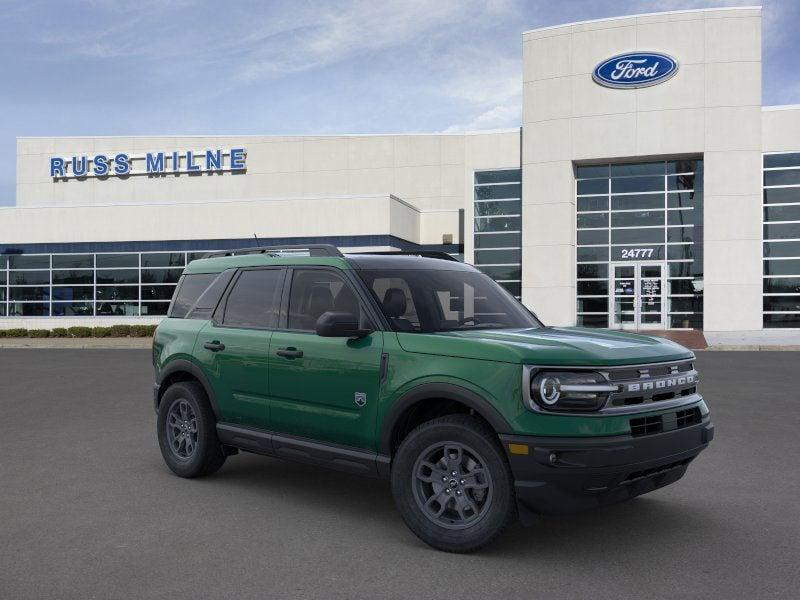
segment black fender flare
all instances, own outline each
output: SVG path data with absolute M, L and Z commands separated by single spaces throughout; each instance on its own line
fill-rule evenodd
M 159 402 L 166 389 L 161 389 L 161 383 L 171 375 L 181 372 L 188 373 L 200 382 L 208 398 L 215 416 L 219 420 L 220 414 L 213 390 L 206 375 L 198 365 L 186 359 L 176 359 L 169 362 L 159 373 L 156 382 L 159 386 Z
M 419 385 L 406 392 L 394 402 L 383 420 L 380 435 L 380 453 L 390 457 L 392 453 L 392 439 L 397 425 L 401 417 L 412 405 L 427 399 L 441 399 L 457 401 L 469 407 L 488 422 L 497 433 L 510 433 L 512 430 L 507 421 L 496 408 L 483 397 L 468 389 L 454 384 L 446 383 L 429 383 Z

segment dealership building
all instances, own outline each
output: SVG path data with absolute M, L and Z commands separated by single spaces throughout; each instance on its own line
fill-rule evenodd
M 762 106 L 762 9 L 730 8 L 629 16 L 536 29 L 523 33 L 523 117 L 519 129 L 455 134 L 296 136 L 213 136 L 18 138 L 16 206 L 0 210 L 0 327 L 48 327 L 119 322 L 157 322 L 165 313 L 183 265 L 206 252 L 257 245 L 332 243 L 344 250 L 443 250 L 475 265 L 515 295 L 547 324 L 651 330 L 698 329 L 708 332 L 800 332 L 800 106 Z

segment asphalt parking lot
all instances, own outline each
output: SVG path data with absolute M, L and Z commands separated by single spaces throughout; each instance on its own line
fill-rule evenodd
M 702 390 L 713 412 L 717 439 L 677 484 L 624 504 L 581 515 L 545 519 L 532 528 L 516 528 L 480 554 L 463 556 L 440 553 L 422 544 L 406 528 L 394 509 L 387 483 L 251 455 L 233 456 L 216 476 L 200 480 L 183 480 L 170 474 L 162 462 L 155 439 L 151 392 L 152 371 L 147 350 L 0 350 L 3 386 L 0 408 L 0 598 L 485 598 L 798 598 L 800 592 L 800 389 L 792 379 L 800 366 L 799 352 L 701 353 Z

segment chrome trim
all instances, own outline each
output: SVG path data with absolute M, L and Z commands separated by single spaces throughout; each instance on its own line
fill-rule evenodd
M 574 384 L 572 385 L 559 385 L 559 390 L 567 392 L 613 392 L 619 390 L 619 385 L 614 385 L 610 384 L 606 385 L 598 384 L 593 385 L 591 384 Z

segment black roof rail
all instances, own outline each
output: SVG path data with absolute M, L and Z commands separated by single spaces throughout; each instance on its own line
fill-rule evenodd
M 415 251 L 380 251 L 368 252 L 352 253 L 358 255 L 385 255 L 408 256 L 415 256 L 459 262 L 458 259 L 447 253 L 442 251 L 424 250 Z
M 278 256 L 285 251 L 307 250 L 310 257 L 343 257 L 343 254 L 339 251 L 337 247 L 331 244 L 302 244 L 298 245 L 263 246 L 234 249 L 222 251 L 210 252 L 203 257 L 206 258 L 211 258 L 255 254 L 266 254 Z

